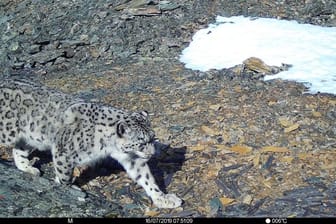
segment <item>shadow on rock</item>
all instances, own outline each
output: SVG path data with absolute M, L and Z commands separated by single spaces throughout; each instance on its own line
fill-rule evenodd
M 166 193 L 167 193 L 166 189 L 169 185 L 171 183 L 174 173 L 180 170 L 182 166 L 185 161 L 186 147 L 173 148 L 169 145 L 164 144 L 156 141 L 155 145 L 156 153 L 153 157 L 149 162 L 149 166 L 160 188 Z
M 185 160 L 186 147 L 173 148 L 169 145 L 158 142 L 155 142 L 155 153 L 152 158 L 147 162 L 153 175 L 156 181 L 160 188 L 163 192 L 167 193 L 166 188 L 171 183 L 174 173 L 180 170 Z M 102 176 L 109 176 L 112 174 L 117 174 L 124 170 L 122 166 L 115 160 L 110 157 L 108 157 L 96 163 L 96 165 L 89 167 L 76 179 L 76 183 L 80 186 L 87 184 L 91 180 L 97 177 Z

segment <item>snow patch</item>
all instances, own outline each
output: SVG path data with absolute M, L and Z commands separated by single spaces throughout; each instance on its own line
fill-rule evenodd
M 291 21 L 262 18 L 252 18 L 240 16 L 230 17 L 225 17 L 217 16 L 215 24 L 210 24 L 208 28 L 200 30 L 193 36 L 193 40 L 187 48 L 183 50 L 180 60 L 188 68 L 196 70 L 205 71 L 212 69 L 217 69 L 228 68 L 240 64 L 246 59 L 250 57 L 256 57 L 262 59 L 266 64 L 278 66 L 282 63 L 294 65 L 288 71 L 284 71 L 274 75 L 267 76 L 263 79 L 268 80 L 278 78 L 305 83 L 310 89 L 310 93 L 322 92 L 336 94 L 336 27 L 324 27 L 308 24 L 300 24 L 295 21 Z

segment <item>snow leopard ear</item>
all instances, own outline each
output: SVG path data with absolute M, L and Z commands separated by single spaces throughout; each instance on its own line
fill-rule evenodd
M 133 131 L 132 130 L 129 125 L 125 122 L 124 121 L 120 121 L 119 123 L 118 121 L 117 128 L 117 135 L 119 138 L 123 138 L 125 135 L 125 134 L 129 134 Z
M 120 138 L 122 138 L 125 133 L 125 124 L 122 122 L 121 122 L 117 124 L 117 136 Z
M 148 111 L 145 110 L 138 112 L 145 117 L 148 117 L 149 114 Z

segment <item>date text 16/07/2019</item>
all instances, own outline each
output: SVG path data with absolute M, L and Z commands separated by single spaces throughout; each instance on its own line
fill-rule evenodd
M 161 224 L 189 224 L 193 223 L 193 219 L 191 218 L 146 218 L 146 223 Z

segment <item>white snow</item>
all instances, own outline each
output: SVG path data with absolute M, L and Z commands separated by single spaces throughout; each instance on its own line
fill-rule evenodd
M 187 48 L 183 50 L 180 61 L 184 63 L 186 67 L 196 70 L 205 71 L 212 69 L 217 69 L 228 68 L 240 64 L 246 59 L 250 57 L 257 57 L 263 60 L 266 64 L 278 66 L 282 63 L 294 65 L 287 71 L 280 72 L 276 75 L 269 75 L 263 79 L 268 80 L 278 78 L 306 83 L 311 93 L 322 92 L 336 94 L 336 27 L 324 27 L 307 24 L 300 24 L 295 21 L 291 21 L 262 18 L 250 18 L 241 16 L 231 17 L 223 17 L 217 16 L 215 24 L 210 24 L 208 28 L 200 30 L 193 36 L 193 40 Z

